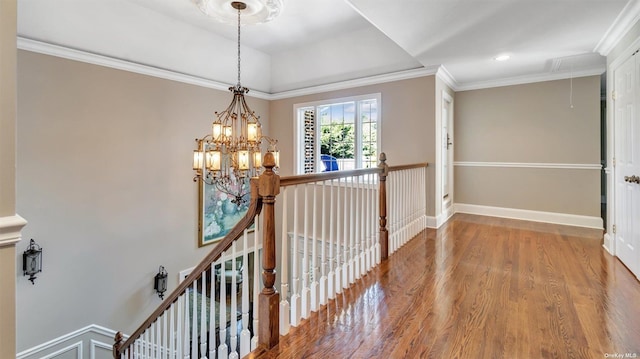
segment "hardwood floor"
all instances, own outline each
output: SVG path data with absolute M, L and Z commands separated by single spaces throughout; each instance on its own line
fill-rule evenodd
M 425 230 L 361 280 L 280 340 L 280 344 L 270 351 L 251 353 L 251 358 L 588 358 L 640 357 L 640 282 L 617 260 L 603 250 L 602 231 L 487 217 L 457 214 L 439 230 Z

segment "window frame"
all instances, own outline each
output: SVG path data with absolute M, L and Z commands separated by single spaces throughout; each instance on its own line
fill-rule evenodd
M 381 142 L 382 106 L 381 93 L 372 93 L 370 94 L 360 95 L 301 103 L 293 104 L 294 130 L 294 174 L 304 174 L 304 161 L 306 156 L 304 156 L 304 120 L 300 118 L 299 114 L 301 110 L 313 108 L 315 126 L 314 130 L 315 150 L 314 162 L 315 171 L 311 173 L 321 173 L 320 146 L 320 121 L 318 108 L 322 106 L 327 106 L 350 102 L 355 102 L 355 161 L 355 169 L 363 168 L 363 140 L 361 135 L 363 126 L 361 115 L 361 102 L 369 100 L 375 100 L 377 109 L 376 130 L 376 155 L 380 155 Z M 337 171 L 342 171 L 346 169 L 340 169 Z

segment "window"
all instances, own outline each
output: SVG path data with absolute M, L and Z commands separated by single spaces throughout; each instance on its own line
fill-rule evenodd
M 294 107 L 294 115 L 296 119 L 296 156 L 297 169 L 298 174 L 376 167 L 378 161 L 380 110 L 380 94 L 369 95 L 296 105 Z

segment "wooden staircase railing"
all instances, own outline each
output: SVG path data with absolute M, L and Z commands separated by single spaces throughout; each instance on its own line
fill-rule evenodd
M 213 312 L 219 309 L 220 315 L 218 358 L 238 357 L 235 347 L 237 343 L 235 276 L 232 282 L 231 334 L 226 331 L 226 285 L 220 284 L 220 303 L 215 308 L 214 268 L 224 267 L 222 257 L 231 247 L 235 256 L 236 243 L 244 232 L 243 256 L 246 266 L 247 232 L 262 212 L 260 229 L 256 228 L 253 262 L 256 269 L 258 264 L 258 237 L 262 234 L 262 288 L 258 300 L 253 301 L 254 339 L 261 348 L 271 348 L 293 326 L 350 285 L 402 244 L 406 236 L 426 224 L 426 163 L 405 166 L 389 167 L 386 163 L 386 156 L 382 152 L 378 168 L 321 173 L 280 178 L 273 170 L 275 163 L 272 153 L 265 155 L 264 163 L 265 171 L 260 177 L 251 179 L 251 201 L 246 215 L 194 269 L 145 321 L 125 341 L 122 333 L 117 333 L 113 350 L 114 358 L 214 358 L 216 339 L 211 343 L 202 337 L 215 338 Z M 391 208 L 407 218 L 390 217 L 395 221 L 392 232 L 387 230 L 387 204 L 390 193 L 402 199 L 391 202 Z M 248 333 L 248 301 L 244 296 L 248 286 L 246 278 L 243 282 L 242 340 Z M 398 183 L 405 192 L 409 185 L 418 186 L 419 198 L 411 198 L 410 189 L 404 194 L 394 188 L 387 192 L 388 179 L 392 183 Z M 296 201 L 292 207 L 293 211 L 287 212 L 289 191 L 297 199 L 299 190 L 304 194 L 304 208 L 301 212 Z M 276 224 L 276 197 L 282 191 L 280 219 Z M 276 262 L 276 233 L 280 235 L 281 263 Z M 302 259 L 296 257 L 296 244 L 300 241 L 305 249 L 300 251 Z M 279 273 L 281 293 L 275 289 L 277 264 Z M 240 357 L 248 354 L 248 346 L 240 349 Z M 200 321 L 189 322 L 188 316 L 200 316 Z M 407 201 L 411 208 L 405 210 L 399 201 Z M 258 292 L 257 278 L 254 274 L 254 292 Z M 233 348 L 230 356 L 226 344 L 229 340 Z M 294 289 L 289 296 L 288 284 L 293 283 Z M 290 279 L 288 269 L 291 263 L 294 269 Z M 322 201 L 315 201 L 320 189 Z M 232 261 L 234 270 L 237 262 L 234 256 Z M 252 342 L 251 350 L 256 349 L 256 343 Z M 209 290 L 211 298 L 204 300 Z M 292 248 L 287 245 L 291 236 Z M 390 236 L 394 240 L 390 249 Z M 293 258 L 287 258 L 290 250 Z

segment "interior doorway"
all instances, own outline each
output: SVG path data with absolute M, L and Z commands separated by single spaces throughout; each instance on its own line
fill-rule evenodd
M 447 92 L 443 91 L 441 115 L 441 141 L 442 147 L 440 152 L 442 167 L 441 175 L 442 213 L 450 213 L 453 202 L 453 145 L 454 141 L 453 122 L 453 98 Z

